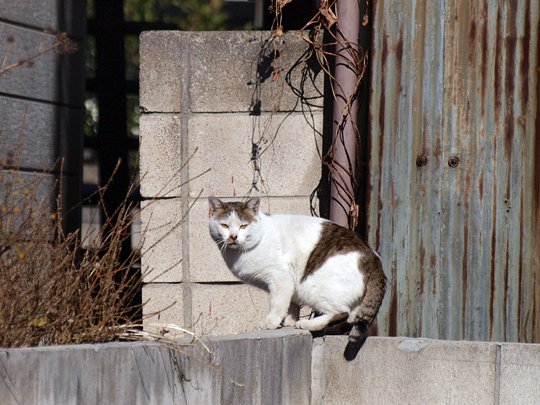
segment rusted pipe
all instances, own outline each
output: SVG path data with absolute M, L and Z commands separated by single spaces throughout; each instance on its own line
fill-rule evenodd
M 351 51 L 358 54 L 358 43 L 360 20 L 360 14 L 358 0 L 336 0 L 336 13 L 338 22 L 335 66 L 335 79 L 334 86 L 336 94 L 333 110 L 333 133 L 331 179 L 330 219 L 339 224 L 346 227 L 354 228 L 357 222 L 356 191 L 356 180 L 358 163 L 357 150 L 357 125 L 358 103 L 354 94 L 357 90 L 358 68 L 355 64 L 355 59 L 351 55 Z M 348 116 L 344 121 L 343 116 Z

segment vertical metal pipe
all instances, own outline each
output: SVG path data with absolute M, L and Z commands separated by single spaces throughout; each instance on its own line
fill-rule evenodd
M 357 124 L 358 102 L 354 94 L 357 90 L 358 70 L 350 51 L 358 55 L 358 43 L 360 20 L 360 14 L 358 0 L 336 0 L 336 11 L 338 22 L 335 64 L 335 79 L 334 86 L 336 94 L 333 111 L 333 134 L 331 180 L 330 220 L 346 227 L 354 227 L 357 218 L 350 218 L 351 212 L 355 216 L 356 208 L 355 198 L 358 160 L 357 151 Z M 342 118 L 347 115 L 346 120 Z

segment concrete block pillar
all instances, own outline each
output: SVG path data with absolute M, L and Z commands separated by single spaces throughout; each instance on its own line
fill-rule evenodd
M 144 199 L 142 226 L 144 234 L 143 269 L 152 271 L 145 277 L 143 295 L 145 316 L 167 307 L 161 314 L 145 320 L 147 329 L 160 328 L 154 324 L 175 323 L 201 334 L 235 333 L 253 329 L 268 311 L 267 293 L 242 284 L 228 270 L 207 230 L 208 216 L 207 197 L 211 195 L 226 199 L 241 199 L 249 195 L 261 195 L 264 210 L 271 213 L 280 212 L 310 214 L 310 194 L 317 188 L 321 174 L 320 150 L 322 142 L 322 98 L 323 80 L 322 73 L 303 68 L 303 63 L 292 69 L 308 47 L 297 32 L 292 32 L 279 39 L 272 37 L 270 32 L 214 32 L 196 33 L 159 31 L 143 33 L 141 37 L 140 153 L 141 193 Z

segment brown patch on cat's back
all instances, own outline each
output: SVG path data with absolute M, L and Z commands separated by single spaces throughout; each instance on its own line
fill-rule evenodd
M 327 259 L 337 254 L 342 254 L 357 251 L 369 256 L 374 255 L 366 244 L 355 232 L 331 222 L 323 222 L 321 231 L 320 238 L 308 259 L 301 281 L 303 281 L 310 275 L 320 268 Z

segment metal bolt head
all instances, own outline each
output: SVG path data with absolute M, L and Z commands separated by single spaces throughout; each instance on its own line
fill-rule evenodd
M 448 161 L 448 163 L 449 167 L 454 168 L 455 168 L 460 164 L 460 160 L 458 156 L 451 156 Z
M 425 154 L 421 154 L 417 156 L 416 160 L 416 164 L 418 167 L 422 167 L 427 165 L 428 161 L 427 157 Z

